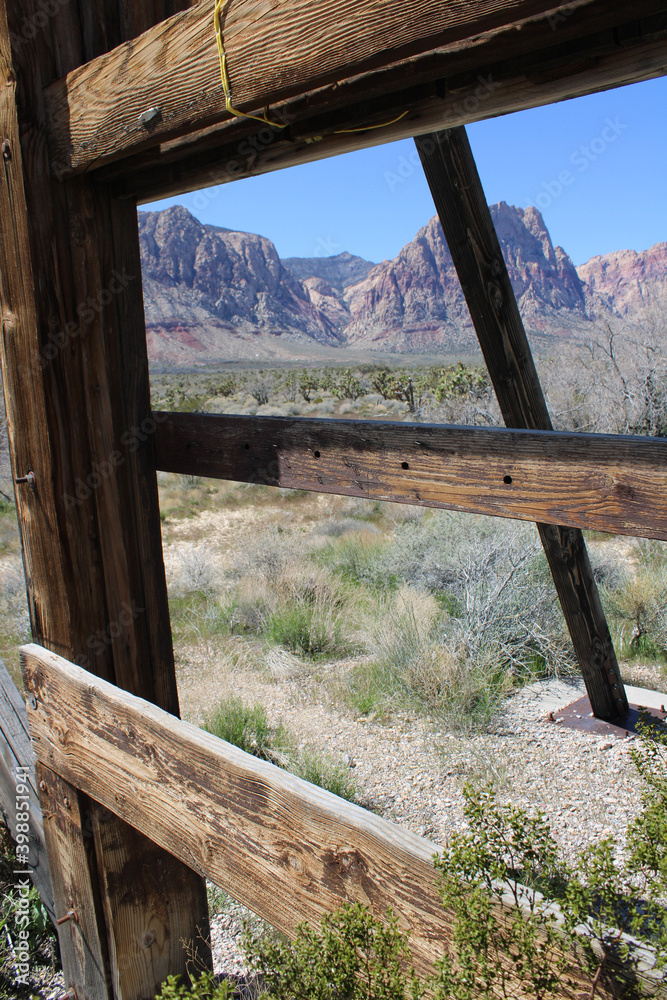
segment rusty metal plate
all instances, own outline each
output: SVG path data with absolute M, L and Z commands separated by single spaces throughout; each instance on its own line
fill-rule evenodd
M 623 739 L 636 732 L 636 727 L 641 714 L 648 714 L 663 723 L 667 717 L 664 705 L 659 709 L 631 704 L 627 715 L 610 722 L 595 718 L 592 712 L 589 698 L 585 696 L 560 710 L 551 712 L 547 716 L 547 720 L 554 723 L 558 723 L 567 728 L 581 731 L 600 736 L 611 736 Z

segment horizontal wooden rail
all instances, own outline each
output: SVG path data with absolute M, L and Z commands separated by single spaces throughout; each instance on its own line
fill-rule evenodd
M 476 76 L 485 70 L 482 85 L 489 80 L 489 58 L 494 65 L 543 48 L 556 52 L 556 63 L 548 67 L 542 59 L 542 79 L 576 80 L 589 58 L 575 46 L 567 57 L 557 49 L 587 35 L 597 61 L 601 33 L 623 27 L 630 14 L 622 0 L 576 0 L 564 4 L 546 0 L 481 0 L 474 4 L 462 2 L 434 3 L 430 0 L 297 0 L 276 0 L 269 6 L 261 0 L 230 0 L 222 23 L 236 107 L 255 111 L 297 98 L 304 106 L 290 109 L 286 120 L 292 126 L 305 117 L 336 112 L 343 120 L 319 124 L 322 131 L 381 124 L 409 110 L 409 135 L 453 123 L 452 107 L 444 106 L 442 119 L 420 122 L 421 111 L 448 91 L 452 65 L 471 76 L 478 95 L 467 102 L 465 119 L 517 109 L 517 93 L 508 94 L 506 106 L 494 99 L 498 84 L 481 89 Z M 235 129 L 237 124 L 225 110 L 209 0 L 167 19 L 135 39 L 75 70 L 46 89 L 51 167 L 60 175 L 99 167 L 145 149 L 153 149 L 225 123 Z M 655 61 L 650 54 L 638 51 L 623 58 L 609 79 L 598 80 L 597 88 L 660 72 L 665 63 L 664 53 Z M 541 97 L 542 103 L 597 89 L 594 80 L 587 78 Z M 665 13 L 660 0 L 637 0 L 632 9 L 632 21 Z M 362 132 L 354 140 L 358 147 L 376 141 L 373 132 Z M 424 94 L 405 94 L 406 83 L 428 87 Z M 622 56 L 625 32 L 612 44 Z M 339 141 L 347 149 L 352 137 L 341 133 Z M 400 136 L 384 129 L 384 142 Z M 261 137 L 253 152 L 266 147 L 267 140 Z M 256 131 L 268 132 L 261 124 L 251 123 Z M 311 157 L 322 155 L 312 148 Z
M 381 422 L 200 414 L 156 413 L 157 468 L 164 471 L 434 507 L 667 540 L 667 439 Z
M 28 714 L 37 760 L 215 883 L 281 930 L 293 936 L 299 920 L 318 921 L 322 913 L 353 899 L 366 903 L 380 916 L 390 904 L 405 931 L 410 931 L 412 950 L 421 972 L 430 969 L 440 954 L 450 926 L 437 894 L 432 858 L 437 846 L 241 750 L 98 678 L 41 647 L 32 644 L 21 650 L 25 684 L 37 701 Z
M 41 772 L 54 787 L 66 781 L 222 888 L 290 937 L 300 921 L 318 922 L 322 915 L 348 902 L 360 901 L 381 919 L 390 905 L 408 938 L 415 968 L 421 976 L 432 972 L 451 934 L 451 920 L 440 901 L 432 861 L 438 846 L 243 751 L 102 680 L 34 643 L 20 649 L 25 685 L 30 696 L 29 724 Z M 654 969 L 656 955 L 640 946 L 635 955 L 639 966 L 631 972 L 653 996 L 666 997 L 663 972 Z M 587 996 L 591 985 L 572 965 L 569 972 Z M 628 976 L 628 970 L 614 964 L 613 978 L 619 983 Z M 611 998 L 606 980 L 599 987 L 600 1000 Z M 85 934 L 81 920 L 75 929 L 82 947 Z M 59 787 L 46 788 L 45 795 L 56 794 Z M 514 897 L 507 893 L 507 905 L 514 905 Z

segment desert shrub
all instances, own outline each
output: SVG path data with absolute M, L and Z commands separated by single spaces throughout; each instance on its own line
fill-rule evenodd
M 231 696 L 220 703 L 217 707 L 204 721 L 204 727 L 207 731 L 246 752 L 261 759 L 266 760 L 309 782 L 350 801 L 354 799 L 355 787 L 346 765 L 326 755 L 317 753 L 307 748 L 298 749 L 293 734 L 282 724 L 270 726 L 264 707 L 259 702 L 248 706 L 240 698 Z
M 234 611 L 228 607 L 222 606 L 217 598 L 207 591 L 196 591 L 181 593 L 171 591 L 169 597 L 169 605 L 172 630 L 176 639 L 208 640 L 220 635 L 235 634 L 232 626 Z
M 350 631 L 350 622 L 336 603 L 319 594 L 313 600 L 306 596 L 295 594 L 291 598 L 280 602 L 266 619 L 265 632 L 270 641 L 296 653 L 311 657 L 348 655 L 358 647 Z
M 450 617 L 447 633 L 451 643 L 466 652 L 471 664 L 494 658 L 517 679 L 530 675 L 566 672 L 574 667 L 574 656 L 545 559 L 541 551 L 533 526 L 439 512 L 398 525 L 391 543 L 378 548 L 358 575 L 365 580 L 396 587 L 403 582 L 431 593 Z
M 302 604 L 300 605 L 283 605 L 271 613 L 266 624 L 266 633 L 270 640 L 278 645 L 282 645 L 294 652 L 312 656 L 327 652 L 331 648 L 335 648 L 337 636 L 328 637 L 327 624 L 321 615 L 318 615 L 313 607 Z
M 348 801 L 355 801 L 356 787 L 348 767 L 345 763 L 337 761 L 327 755 L 318 753 L 307 749 L 288 755 L 286 767 L 291 773 Z
M 330 391 L 338 399 L 350 399 L 356 401 L 360 396 L 364 394 L 365 389 L 360 379 L 349 369 L 342 369 L 337 375 L 332 378 Z
M 612 622 L 617 628 L 621 650 L 632 656 L 642 656 L 665 661 L 667 657 L 667 567 L 653 568 L 642 566 L 635 576 L 624 574 L 614 589 L 604 587 L 601 594 L 605 608 Z
M 370 613 L 365 646 L 374 660 L 354 667 L 343 690 L 345 701 L 362 714 L 382 710 L 392 705 L 427 709 L 457 728 L 486 723 L 490 718 L 511 686 L 511 677 L 493 657 L 481 654 L 471 657 L 450 632 L 457 624 L 440 606 L 432 595 L 404 587 L 397 593 L 388 597 Z
M 303 372 L 300 377 L 298 383 L 299 391 L 305 402 L 310 402 L 314 393 L 318 392 L 320 388 L 320 377 L 318 373 L 312 372 Z
M 316 554 L 316 559 L 347 582 L 355 584 L 365 584 L 380 590 L 396 588 L 396 574 L 388 574 L 385 569 L 385 551 L 387 547 L 386 541 L 375 533 L 365 532 L 363 525 L 358 523 L 356 537 L 349 537 L 351 530 L 346 531 L 340 540 Z
M 183 549 L 179 553 L 169 579 L 170 588 L 176 593 L 201 592 L 211 590 L 217 582 L 218 574 L 209 546 L 203 543 Z
M 386 923 L 379 921 L 360 903 L 346 905 L 339 910 L 322 918 L 319 928 L 312 928 L 306 924 L 299 925 L 294 942 L 267 941 L 261 937 L 249 936 L 246 946 L 251 955 L 253 967 L 262 974 L 270 995 L 286 1000 L 405 1000 L 407 982 L 414 1000 L 421 996 L 414 973 L 406 972 L 403 967 L 409 957 L 405 936 L 400 932 L 396 918 L 388 911 Z
M 261 704 L 247 705 L 239 698 L 232 696 L 221 702 L 213 712 L 205 718 L 204 727 L 207 731 L 246 752 L 265 760 L 274 761 L 277 754 L 281 753 L 293 740 L 283 725 L 273 727 L 269 725 L 265 709 Z
M 268 379 L 262 375 L 258 375 L 247 382 L 246 389 L 255 400 L 258 405 L 264 405 L 268 404 L 271 393 L 273 387 Z
M 189 984 L 184 983 L 181 977 L 172 975 L 168 976 L 162 987 L 161 992 L 156 995 L 156 1000 L 230 1000 L 235 994 L 233 984 L 226 979 L 220 979 L 211 972 L 205 971 L 189 980 Z

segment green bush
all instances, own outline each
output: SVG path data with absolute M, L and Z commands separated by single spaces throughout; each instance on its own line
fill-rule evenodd
M 342 798 L 349 801 L 354 801 L 356 790 L 355 784 L 350 775 L 349 768 L 344 763 L 336 761 L 325 755 L 313 752 L 306 749 L 294 755 L 288 757 L 287 769 L 297 776 Z
M 295 737 L 281 724 L 273 727 L 269 724 L 265 709 L 261 704 L 247 705 L 239 698 L 233 696 L 226 699 L 205 719 L 204 727 L 207 731 L 244 751 L 278 766 L 309 782 L 350 801 L 354 801 L 355 787 L 346 765 L 307 749 L 297 750 Z
M 241 699 L 233 696 L 225 700 L 205 719 L 204 728 L 209 732 L 246 752 L 263 759 L 273 761 L 292 741 L 290 735 L 282 724 L 276 727 L 270 727 L 263 705 L 257 703 L 251 706 L 244 704 Z
M 198 976 L 192 979 L 189 984 L 183 983 L 180 976 L 169 975 L 163 986 L 160 993 L 156 995 L 156 1000 L 231 1000 L 234 994 L 234 986 L 226 979 L 219 981 L 213 973 L 205 971 Z
M 667 662 L 667 567 L 647 564 L 635 576 L 624 574 L 614 588 L 602 588 L 603 603 L 612 623 L 617 629 L 619 644 L 623 653 L 634 658 L 640 657 Z
M 356 903 L 346 905 L 334 913 L 324 915 L 317 930 L 306 924 L 299 925 L 294 943 L 283 943 L 250 936 L 246 943 L 253 966 L 264 978 L 270 995 L 285 1000 L 405 1000 L 407 984 L 414 1000 L 421 996 L 414 973 L 404 971 L 409 956 L 405 936 L 399 931 L 397 919 L 388 911 L 386 924 L 374 918 L 363 905 Z
M 267 637 L 275 644 L 284 646 L 294 652 L 310 656 L 326 653 L 331 645 L 327 633 L 326 622 L 316 613 L 315 609 L 307 605 L 297 604 L 279 608 L 268 617 L 266 628 Z

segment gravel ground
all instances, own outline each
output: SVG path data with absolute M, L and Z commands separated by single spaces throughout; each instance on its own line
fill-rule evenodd
M 302 744 L 348 763 L 357 786 L 357 801 L 382 816 L 432 841 L 435 849 L 464 826 L 462 789 L 466 782 L 493 782 L 501 801 L 544 812 L 566 857 L 573 858 L 582 846 L 607 834 L 614 834 L 622 841 L 627 825 L 638 809 L 638 786 L 629 754 L 632 739 L 593 736 L 568 729 L 547 719 L 548 711 L 565 706 L 585 694 L 582 682 L 555 680 L 535 683 L 510 699 L 489 731 L 453 734 L 427 720 L 395 714 L 387 725 L 364 717 L 355 719 L 312 701 L 312 690 L 306 692 L 298 677 L 278 684 L 260 678 L 256 672 L 240 672 L 232 679 L 219 674 L 207 683 L 207 704 L 228 694 L 230 685 L 245 700 L 262 700 L 273 723 L 281 721 L 300 736 Z M 249 998 L 255 994 L 240 943 L 243 922 L 253 915 L 212 886 L 214 916 L 210 922 L 215 972 L 241 978 L 242 994 Z M 196 722 L 200 720 L 202 674 L 196 665 L 183 671 L 179 685 L 185 716 Z M 47 1000 L 59 1000 L 64 995 L 62 980 L 54 979 L 41 994 Z
M 464 829 L 462 789 L 466 782 L 493 782 L 501 802 L 543 811 L 566 858 L 573 859 L 584 845 L 612 833 L 622 842 L 628 823 L 638 811 L 638 786 L 630 755 L 632 739 L 594 736 L 568 729 L 547 719 L 549 710 L 565 706 L 585 694 L 583 683 L 554 680 L 534 684 L 509 699 L 495 724 L 484 733 L 451 734 L 425 720 L 395 716 L 388 726 L 365 718 L 351 719 L 322 705 L 301 707 L 297 691 L 290 695 L 285 685 L 269 685 L 267 692 L 255 692 L 268 707 L 273 700 L 269 714 L 303 735 L 304 744 L 345 761 L 353 771 L 359 803 L 437 844 L 444 844 L 453 831 Z M 223 912 L 213 920 L 212 935 L 216 971 L 240 974 L 246 971 L 238 940 L 245 909 L 229 901 Z M 249 691 L 238 691 L 247 699 Z

